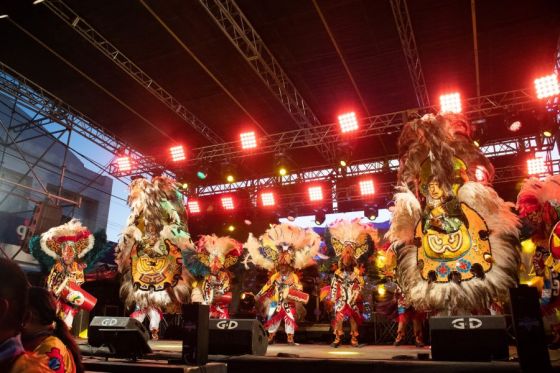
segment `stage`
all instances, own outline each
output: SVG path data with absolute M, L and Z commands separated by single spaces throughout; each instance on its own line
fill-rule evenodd
M 227 372 L 261 372 L 265 373 L 286 372 L 319 372 L 323 373 L 334 372 L 338 373 L 350 371 L 355 372 L 487 372 L 519 372 L 520 368 L 516 360 L 516 347 L 510 347 L 510 362 L 460 362 L 430 361 L 430 347 L 418 348 L 411 346 L 369 345 L 357 348 L 342 346 L 336 349 L 324 344 L 300 344 L 293 346 L 285 344 L 275 344 L 268 347 L 266 356 L 209 356 L 213 363 L 226 363 Z M 88 371 L 123 372 L 132 372 L 136 373 L 158 371 L 181 372 L 198 370 L 161 362 L 161 360 L 180 359 L 181 341 L 155 341 L 150 343 L 153 353 L 144 360 L 134 363 L 110 359 L 106 363 L 104 358 L 85 358 L 85 364 Z M 554 371 L 560 372 L 560 352 L 551 350 L 550 355 Z M 224 366 L 220 364 L 213 364 L 206 367 L 205 372 L 224 372 Z

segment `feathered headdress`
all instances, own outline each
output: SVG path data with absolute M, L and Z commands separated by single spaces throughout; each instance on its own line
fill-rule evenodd
M 77 258 L 81 258 L 87 254 L 94 246 L 94 237 L 90 231 L 82 225 L 80 221 L 76 219 L 73 219 L 67 223 L 50 229 L 41 235 L 40 244 L 41 248 L 45 253 L 53 258 L 57 259 L 62 256 L 62 247 L 67 244 L 72 244 L 76 259 Z
M 325 235 L 325 242 L 337 257 L 341 256 L 344 247 L 350 245 L 353 249 L 353 255 L 356 260 L 363 256 L 365 254 L 373 250 L 373 238 L 377 233 L 375 229 L 368 225 L 360 223 L 360 219 L 355 219 L 351 221 L 347 220 L 338 220 L 334 222 L 329 226 Z
M 226 269 L 236 264 L 242 253 L 243 249 L 243 245 L 234 239 L 227 236 L 219 237 L 214 234 L 212 235 L 205 235 L 201 236 L 192 250 L 185 250 L 183 256 L 185 265 L 192 274 L 197 277 L 202 277 L 209 273 L 212 263 L 217 260 L 221 265 L 222 268 Z
M 293 250 L 294 259 L 292 265 L 296 269 L 301 269 L 313 264 L 313 259 L 318 252 L 320 243 L 320 236 L 310 229 L 305 229 L 289 224 L 284 224 L 271 225 L 271 227 L 257 239 L 251 233 L 245 245 L 248 251 L 247 262 L 251 262 L 258 266 L 268 270 L 273 270 L 276 266 L 282 252 Z

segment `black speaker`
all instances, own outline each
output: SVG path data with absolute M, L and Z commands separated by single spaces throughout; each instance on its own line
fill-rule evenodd
M 209 306 L 197 303 L 187 304 L 182 305 L 182 328 L 183 342 L 182 351 L 183 361 L 190 364 L 197 365 L 205 365 L 208 360 L 208 336 L 209 314 Z
M 547 372 L 551 370 L 549 352 L 547 347 L 546 340 L 539 301 L 539 295 L 537 289 L 533 287 L 521 286 L 518 288 L 510 288 L 510 294 L 514 331 L 516 336 L 517 350 L 520 364 L 523 371 L 532 371 Z
M 103 345 L 109 347 L 110 352 L 117 357 L 136 358 L 152 351 L 148 344 L 149 334 L 143 324 L 133 318 L 123 317 L 117 317 L 95 316 L 90 324 L 88 331 L 88 342 L 91 346 L 98 347 Z
M 506 327 L 506 320 L 504 316 L 482 316 L 431 317 L 429 321 L 430 328 L 431 352 L 433 360 L 463 361 L 476 361 L 507 360 L 509 356 L 508 339 Z
M 241 355 L 245 354 L 258 355 L 265 355 L 268 347 L 268 341 L 266 332 L 260 321 L 253 319 L 232 319 L 228 320 L 210 319 L 209 332 L 209 353 L 213 355 Z

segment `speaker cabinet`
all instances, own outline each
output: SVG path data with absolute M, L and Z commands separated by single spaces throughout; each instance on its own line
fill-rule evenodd
M 133 318 L 125 317 L 117 317 L 95 316 L 90 324 L 88 331 L 88 343 L 93 347 L 107 346 L 111 352 L 115 357 L 136 358 L 152 351 L 148 344 L 149 334 L 143 324 Z
M 501 316 L 480 316 L 432 317 L 429 319 L 430 330 L 432 360 L 465 361 L 476 361 L 507 360 L 509 356 L 508 339 L 507 334 L 505 317 Z
M 265 355 L 268 347 L 268 341 L 266 332 L 260 321 L 253 319 L 232 319 L 228 320 L 210 319 L 209 342 L 209 353 L 213 355 L 241 355 L 245 354 L 258 355 Z
M 182 304 L 182 328 L 183 342 L 182 351 L 183 361 L 189 364 L 196 365 L 205 365 L 208 360 L 208 337 L 209 315 L 209 306 L 198 303 Z
M 510 288 L 510 296 L 514 330 L 516 338 L 519 361 L 523 371 L 532 371 L 547 372 L 551 370 L 549 352 L 547 347 L 546 340 L 539 301 L 539 295 L 537 289 L 533 287 L 521 286 L 518 288 Z

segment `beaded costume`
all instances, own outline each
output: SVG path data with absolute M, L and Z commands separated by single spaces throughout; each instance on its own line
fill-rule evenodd
M 269 343 L 273 343 L 276 332 L 283 320 L 288 343 L 294 344 L 294 333 L 297 326 L 296 321 L 296 304 L 308 302 L 308 295 L 302 292 L 302 286 L 297 275 L 294 271 L 314 264 L 313 258 L 318 253 L 320 242 L 320 237 L 310 229 L 304 229 L 288 224 L 272 225 L 258 240 L 251 233 L 245 246 L 249 252 L 246 261 L 273 272 L 264 286 L 256 296 L 256 300 L 266 308 L 267 321 L 265 327 L 269 333 Z
M 518 232 L 519 221 L 512 211 L 513 204 L 504 202 L 488 184 L 492 180 L 493 168 L 471 139 L 471 127 L 461 118 L 454 115 L 429 115 L 405 124 L 399 140 L 400 165 L 398 177 L 399 187 L 395 197 L 395 207 L 390 229 L 387 236 L 394 244 L 398 254 L 397 280 L 409 304 L 419 311 L 431 310 L 437 313 L 460 314 L 488 310 L 494 302 L 500 302 L 506 300 L 508 288 L 516 286 L 516 275 L 519 263 Z
M 148 316 L 150 320 L 150 330 L 153 338 L 157 339 L 159 335 L 159 325 L 163 312 L 169 307 L 173 312 L 179 304 L 189 303 L 191 276 L 183 265 L 182 254 L 188 248 L 194 249 L 186 224 L 186 213 L 182 198 L 173 180 L 163 176 L 153 177 L 151 182 L 143 178 L 136 179 L 131 183 L 128 201 L 131 211 L 126 227 L 116 249 L 116 260 L 122 279 L 120 293 L 126 306 L 136 308 L 131 316 L 142 322 Z

